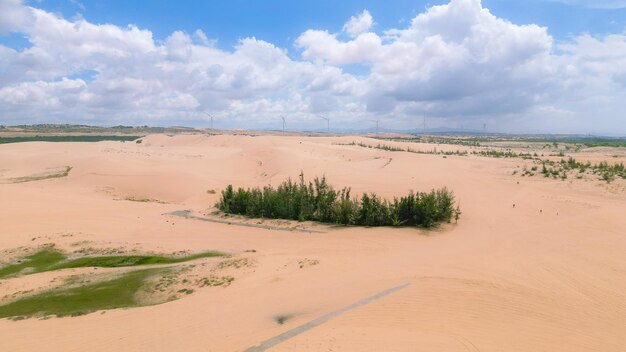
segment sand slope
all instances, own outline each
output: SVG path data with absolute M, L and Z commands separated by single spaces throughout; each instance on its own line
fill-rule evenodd
M 412 154 L 338 145 L 367 138 L 351 137 L 155 135 L 144 138 L 142 144 L 114 142 L 82 143 L 27 143 L 0 145 L 1 178 L 13 178 L 41 173 L 50 168 L 69 166 L 73 168 L 67 177 L 21 183 L 0 183 L 0 250 L 53 242 L 63 249 L 78 241 L 159 251 L 216 249 L 233 253 L 234 257 L 255 260 L 254 268 L 239 275 L 231 286 L 208 288 L 167 304 L 60 319 L 11 321 L 0 319 L 0 351 L 52 350 L 57 351 L 241 351 L 281 333 L 388 288 L 408 283 L 406 288 L 348 312 L 272 348 L 279 351 L 626 351 L 626 194 L 619 185 L 609 187 L 593 180 L 558 180 L 510 175 L 522 160 Z M 244 227 L 179 218 L 164 214 L 185 208 L 199 215 L 208 213 L 226 185 L 258 186 L 298 177 L 301 171 L 308 177 L 326 175 L 335 186 L 350 185 L 355 193 L 371 190 L 385 197 L 445 186 L 454 191 L 463 211 L 461 222 L 427 232 L 415 229 L 349 228 L 308 225 L 324 232 L 311 234 Z M 16 285 L 0 282 L 0 293 L 5 294 Z M 281 326 L 274 319 L 278 314 L 291 317 Z M 143 202 L 125 200 L 132 197 L 150 200 Z

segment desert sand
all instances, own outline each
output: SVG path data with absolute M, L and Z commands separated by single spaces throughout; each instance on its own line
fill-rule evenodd
M 591 179 L 557 180 L 511 174 L 528 161 L 470 156 L 447 156 L 384 151 L 345 144 L 355 141 L 376 144 L 380 141 L 357 136 L 315 137 L 293 136 L 199 135 L 149 135 L 140 144 L 129 142 L 65 143 L 32 142 L 0 145 L 0 247 L 9 262 L 11 250 L 51 243 L 64 250 L 85 246 L 159 252 L 219 250 L 233 255 L 229 260 L 243 260 L 247 265 L 227 268 L 234 281 L 229 286 L 205 287 L 165 304 L 92 313 L 84 316 L 46 319 L 0 320 L 0 351 L 243 351 L 301 325 L 393 287 L 403 288 L 347 311 L 270 348 L 276 351 L 626 351 L 626 191 L 620 179 L 610 184 Z M 277 184 L 288 177 L 297 178 L 301 171 L 309 178 L 325 175 L 335 187 L 351 186 L 354 193 L 374 192 L 389 199 L 416 190 L 447 187 L 454 192 L 463 212 L 460 220 L 433 230 L 410 228 L 368 228 L 271 221 L 261 223 L 315 232 L 273 230 L 238 225 L 238 221 L 255 224 L 257 220 L 235 220 L 230 224 L 173 216 L 170 212 L 186 210 L 198 217 L 211 217 L 220 191 L 229 184 L 248 187 Z M 80 273 L 87 270 L 69 269 L 60 273 L 43 273 L 0 280 L 0 299 L 16 292 L 52 287 L 52 276 Z M 69 176 L 16 183 L 9 180 L 54 172 L 71 165 Z M 576 158 L 601 161 L 615 150 L 582 150 Z M 420 149 L 466 150 L 471 147 L 388 142 Z M 201 262 L 208 267 L 224 259 L 211 258 Z M 276 316 L 288 317 L 279 325 Z M 624 153 L 611 160 L 624 160 Z

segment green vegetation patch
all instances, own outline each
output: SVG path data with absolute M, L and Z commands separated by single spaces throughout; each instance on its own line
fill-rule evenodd
M 77 316 L 100 310 L 133 307 L 143 305 L 136 299 L 136 294 L 142 287 L 146 279 L 163 271 L 165 269 L 148 269 L 133 271 L 115 279 L 79 287 L 61 289 L 44 292 L 31 296 L 23 298 L 0 307 L 0 318 L 14 317 L 47 316 L 52 315 L 61 316 Z
M 416 135 L 408 138 L 392 137 L 394 138 L 378 137 L 372 137 L 378 139 L 408 142 L 423 143 L 448 144 L 453 144 L 471 146 L 481 146 L 481 143 L 506 142 L 522 142 L 545 143 L 553 144 L 556 149 L 558 143 L 566 144 L 579 145 L 587 147 L 596 147 L 600 146 L 611 147 L 626 147 L 626 138 L 612 137 L 597 137 L 568 135 L 557 136 L 535 135 L 502 135 L 498 134 L 488 135 L 472 136 L 469 134 L 465 133 L 463 134 L 441 134 L 440 136 L 430 135 Z
M 0 279 L 9 276 L 13 275 L 27 268 L 31 268 L 35 272 L 41 272 L 58 263 L 65 259 L 65 256 L 59 252 L 47 249 L 23 258 L 20 263 L 7 266 L 0 268 Z
M 111 141 L 132 141 L 142 137 L 137 135 L 61 135 L 63 136 L 55 135 L 38 135 L 34 136 L 27 136 L 5 137 L 0 137 L 0 144 L 27 142 L 88 142 Z
M 81 258 L 58 264 L 51 267 L 47 270 L 55 270 L 68 268 L 91 267 L 106 267 L 110 268 L 119 267 L 124 267 L 144 265 L 171 264 L 179 263 L 202 258 L 221 256 L 224 254 L 216 252 L 205 252 L 197 254 L 178 258 L 155 256 L 115 256 L 87 257 Z
M 434 149 L 425 151 L 423 150 L 414 150 L 409 147 L 405 149 L 400 147 L 382 144 L 372 145 L 360 142 L 353 141 L 350 143 L 339 143 L 336 145 L 342 145 L 357 146 L 372 149 L 376 149 L 393 152 L 405 152 L 419 154 L 428 154 L 450 156 L 448 155 L 467 156 L 469 153 L 466 151 L 457 150 L 455 151 L 446 151 Z
M 556 162 L 548 160 L 542 160 L 542 174 L 547 177 L 566 179 L 568 172 L 577 170 L 579 174 L 583 174 L 589 171 L 595 175 L 599 175 L 602 180 L 608 183 L 612 182 L 617 177 L 624 179 L 626 179 L 626 166 L 622 163 L 609 164 L 605 161 L 595 164 L 578 162 L 575 158 L 569 157 L 568 160 L 561 159 L 560 161 Z
M 301 174 L 299 183 L 289 179 L 275 188 L 270 185 L 262 188 L 242 189 L 234 190 L 231 184 L 222 192 L 221 197 L 216 206 L 225 213 L 238 214 L 255 217 L 304 221 L 314 221 L 347 225 L 374 226 L 415 226 L 428 228 L 436 226 L 440 223 L 458 219 L 461 213 L 459 207 L 455 208 L 454 195 L 445 188 L 423 192 L 411 192 L 407 195 L 390 201 L 382 199 L 373 193 L 365 193 L 359 198 L 350 196 L 350 188 L 345 187 L 341 191 L 337 191 L 327 183 L 325 177 L 315 178 L 314 182 L 306 182 Z
M 60 252 L 49 249 L 45 249 L 23 259 L 21 263 L 10 265 L 0 269 L 0 279 L 20 272 L 25 269 L 30 268 L 32 273 L 36 273 L 70 268 L 91 267 L 101 267 L 105 268 L 126 267 L 144 265 L 171 264 L 184 262 L 202 258 L 223 256 L 223 253 L 215 252 L 204 252 L 192 255 L 181 257 L 145 256 L 140 255 L 124 256 L 108 256 L 86 257 L 65 261 L 66 257 Z

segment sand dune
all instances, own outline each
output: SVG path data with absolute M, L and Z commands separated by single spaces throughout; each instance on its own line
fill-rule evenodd
M 528 161 L 467 156 L 448 156 L 394 152 L 341 144 L 357 141 L 378 144 L 378 140 L 357 136 L 326 137 L 219 135 L 150 135 L 139 144 L 127 142 L 67 143 L 24 143 L 0 145 L 1 179 L 35 174 L 52 167 L 72 166 L 66 177 L 0 185 L 0 251 L 52 243 L 66 251 L 84 240 L 97 247 L 114 247 L 157 252 L 217 250 L 232 253 L 234 259 L 249 258 L 255 265 L 245 270 L 229 269 L 235 280 L 230 286 L 203 288 L 184 298 L 163 304 L 69 318 L 0 320 L 0 351 L 50 350 L 55 351 L 242 351 L 293 328 L 389 288 L 408 283 L 405 288 L 347 312 L 271 348 L 278 351 L 620 351 L 626 350 L 626 192 L 620 180 L 610 185 L 591 179 L 557 180 L 511 174 Z M 307 228 L 323 229 L 322 233 L 284 232 L 180 218 L 166 214 L 185 209 L 200 215 L 210 213 L 222 189 L 229 184 L 247 187 L 278 183 L 288 177 L 297 178 L 301 171 L 309 177 L 326 175 L 334 186 L 351 186 L 355 193 L 372 191 L 389 198 L 417 190 L 446 187 L 454 191 L 463 211 L 461 221 L 430 231 L 408 228 L 349 228 L 304 224 Z M 0 298 L 22 287 L 35 287 L 49 278 L 37 273 L 29 284 L 24 277 L 0 281 Z M 389 142 L 414 148 L 469 149 L 463 146 L 444 146 Z M 588 152 L 591 160 L 611 159 L 612 150 Z M 276 316 L 289 317 L 280 325 Z

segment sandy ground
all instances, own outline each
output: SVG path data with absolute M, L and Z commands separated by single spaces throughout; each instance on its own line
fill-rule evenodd
M 512 175 L 512 171 L 524 164 L 523 160 L 413 154 L 337 144 L 368 140 L 362 137 L 151 135 L 140 144 L 125 142 L 71 143 L 24 143 L 0 145 L 0 179 L 23 177 L 71 166 L 70 176 L 30 182 L 0 184 L 0 251 L 51 243 L 66 249 L 84 242 L 94 246 L 161 252 L 219 250 L 255 264 L 244 270 L 230 268 L 236 280 L 228 287 L 204 287 L 181 299 L 164 304 L 68 318 L 0 320 L 0 351 L 243 351 L 277 335 L 384 290 L 404 284 L 410 285 L 368 304 L 360 306 L 273 347 L 277 351 L 626 351 L 626 193 L 622 182 L 611 185 L 588 179 L 565 181 Z M 208 215 L 226 184 L 248 186 L 275 185 L 287 177 L 296 178 L 301 169 L 307 177 L 326 175 L 334 186 L 350 185 L 354 192 L 373 191 L 385 197 L 445 186 L 454 191 L 463 211 L 461 220 L 432 232 L 415 229 L 325 227 L 318 224 L 303 224 L 321 233 L 279 231 L 179 218 L 166 213 L 186 209 L 199 216 Z M 48 273 L 0 281 L 0 297 L 19 288 L 36 288 L 51 278 Z M 289 317 L 282 326 L 273 319 L 280 314 Z M 452 150 L 468 148 L 460 146 L 439 147 Z M 606 150 L 607 161 L 616 152 Z M 594 161 L 600 152 L 592 151 Z

